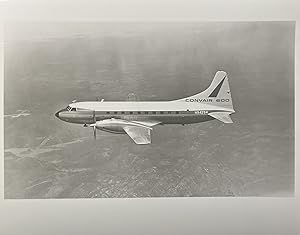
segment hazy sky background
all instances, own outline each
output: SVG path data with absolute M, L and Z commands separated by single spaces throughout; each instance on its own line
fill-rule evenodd
M 288 22 L 196 23 L 50 23 L 7 24 L 5 30 L 5 115 L 5 193 L 8 198 L 81 197 L 186 196 L 250 196 L 291 195 L 294 190 L 294 61 L 294 23 Z M 157 127 L 153 133 L 153 144 L 142 148 L 135 146 L 127 136 L 115 136 L 104 134 L 97 143 L 93 142 L 91 129 L 62 122 L 54 117 L 55 112 L 74 100 L 94 100 L 98 97 L 108 100 L 125 100 L 128 94 L 134 92 L 142 100 L 170 100 L 188 96 L 205 89 L 210 83 L 217 69 L 228 72 L 236 115 L 232 116 L 235 124 L 226 126 L 216 121 L 183 127 L 179 126 Z M 50 150 L 42 153 L 36 148 L 52 146 Z M 26 116 L 15 117 L 21 110 L 25 110 Z M 53 146 L 58 144 L 60 149 L 53 150 Z M 107 190 L 102 192 L 103 184 Z

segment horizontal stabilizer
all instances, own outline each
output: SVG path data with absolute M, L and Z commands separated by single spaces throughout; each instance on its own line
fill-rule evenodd
M 231 112 L 214 112 L 207 114 L 214 118 L 219 120 L 220 121 L 224 123 L 233 123 L 233 122 L 230 116 Z

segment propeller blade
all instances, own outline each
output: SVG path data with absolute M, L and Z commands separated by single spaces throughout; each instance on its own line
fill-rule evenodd
M 93 119 L 94 123 L 96 123 L 96 119 L 95 110 L 93 110 Z
M 90 124 L 90 127 L 94 128 L 93 129 L 94 140 L 95 138 L 96 140 L 96 131 L 97 127 L 96 129 L 96 123 L 92 124 Z
M 93 131 L 95 141 L 96 139 L 96 126 L 93 126 Z

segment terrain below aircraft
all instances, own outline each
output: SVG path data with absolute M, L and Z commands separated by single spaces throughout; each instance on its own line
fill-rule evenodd
M 118 134 L 120 133 L 128 134 L 136 144 L 147 144 L 151 143 L 151 131 L 154 126 L 168 124 L 189 124 L 203 122 L 216 119 L 224 123 L 232 123 L 230 116 L 234 112 L 227 73 L 223 71 L 218 71 L 209 87 L 202 92 L 189 97 L 170 101 L 142 102 L 138 101 L 132 102 L 128 101 L 120 102 L 108 102 L 103 100 L 99 101 L 74 102 L 70 104 L 64 109 L 57 112 L 55 116 L 61 120 L 72 123 L 82 124 L 86 127 L 89 126 L 93 128 L 94 137 L 96 140 L 96 129 Z

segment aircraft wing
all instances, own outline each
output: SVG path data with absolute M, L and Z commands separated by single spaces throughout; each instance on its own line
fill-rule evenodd
M 151 129 L 146 127 L 138 126 L 126 126 L 123 128 L 126 133 L 131 137 L 136 144 L 150 144 L 151 142 Z
M 207 114 L 214 118 L 219 120 L 220 121 L 224 123 L 233 123 L 232 118 L 231 120 L 230 115 L 231 113 L 229 112 L 214 112 Z

